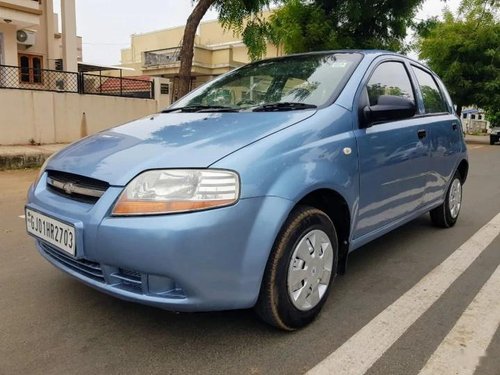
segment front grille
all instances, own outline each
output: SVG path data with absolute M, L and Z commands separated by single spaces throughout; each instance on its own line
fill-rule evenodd
M 116 286 L 122 289 L 136 293 L 143 293 L 141 273 L 120 268 L 117 272 L 112 274 L 112 276 L 122 281 Z
M 52 246 L 43 242 L 40 242 L 40 245 L 44 253 L 54 260 L 77 272 L 94 280 L 101 282 L 105 281 L 103 273 L 100 264 L 83 259 L 76 259 L 69 256 L 58 250 Z
M 129 281 L 133 281 L 140 282 L 141 280 L 141 273 L 134 271 L 123 269 L 119 269 L 119 270 L 118 274 L 125 279 Z
M 106 192 L 109 187 L 109 184 L 103 181 L 83 176 L 57 171 L 48 171 L 47 182 L 47 187 L 52 191 L 71 199 L 86 202 L 84 203 L 95 204 L 99 199 Z
M 82 276 L 96 281 L 110 287 L 141 295 L 151 295 L 157 297 L 176 299 L 182 299 L 187 297 L 184 292 L 173 280 L 166 277 L 162 277 L 145 274 L 136 271 L 104 265 L 84 259 L 76 259 L 47 243 L 39 241 L 41 251 L 47 258 L 76 272 Z

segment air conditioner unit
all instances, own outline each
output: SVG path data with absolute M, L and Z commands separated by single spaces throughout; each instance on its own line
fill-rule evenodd
M 32 46 L 35 44 L 36 40 L 36 32 L 29 30 L 18 30 L 17 33 L 17 43 L 21 45 L 28 46 Z
M 58 79 L 60 80 L 56 80 L 55 85 L 57 90 L 62 91 L 66 90 L 65 89 L 65 83 L 64 79 Z

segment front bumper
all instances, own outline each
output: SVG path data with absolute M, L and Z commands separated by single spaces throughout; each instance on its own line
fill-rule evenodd
M 271 248 L 282 224 L 294 204 L 290 201 L 276 197 L 265 197 L 242 199 L 234 206 L 206 211 L 183 214 L 136 217 L 113 217 L 108 213 L 123 188 L 111 187 L 95 205 L 78 202 L 58 195 L 46 189 L 44 176 L 36 187 L 29 190 L 27 207 L 74 225 L 77 233 L 77 254 L 75 258 L 64 254 L 43 241 L 36 240 L 39 252 L 56 267 L 94 288 L 119 298 L 176 311 L 206 311 L 235 309 L 252 307 L 257 299 L 263 274 Z

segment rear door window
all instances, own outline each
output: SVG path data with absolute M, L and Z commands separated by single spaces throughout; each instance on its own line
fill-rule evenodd
M 449 111 L 448 107 L 440 90 L 432 75 L 425 71 L 417 67 L 412 66 L 414 71 L 421 91 L 426 114 L 445 113 Z

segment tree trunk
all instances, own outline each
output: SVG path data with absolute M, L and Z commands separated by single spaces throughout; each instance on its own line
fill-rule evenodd
M 457 117 L 461 117 L 462 113 L 463 105 L 459 104 L 457 104 L 456 113 L 459 116 Z
M 190 91 L 191 71 L 194 53 L 194 41 L 197 29 L 203 17 L 216 0 L 199 0 L 189 17 L 186 24 L 180 54 L 180 59 L 179 82 L 177 92 L 177 97 L 179 98 L 185 95 Z

